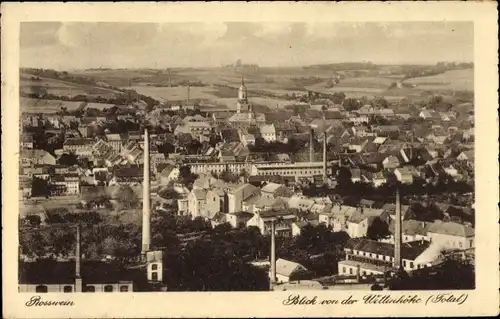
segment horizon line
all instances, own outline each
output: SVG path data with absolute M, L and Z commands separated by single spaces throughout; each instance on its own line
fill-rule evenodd
M 300 68 L 318 66 L 338 65 L 345 64 L 360 64 L 364 63 L 366 64 L 370 63 L 375 66 L 406 66 L 410 65 L 421 66 L 433 66 L 440 62 L 461 64 L 463 63 L 474 64 L 474 61 L 459 61 L 455 60 L 453 61 L 437 61 L 432 63 L 430 62 L 415 62 L 393 63 L 377 63 L 369 61 L 356 61 L 334 62 L 319 63 L 315 64 L 293 65 L 260 65 L 257 63 L 243 63 L 243 66 L 248 65 L 256 65 L 260 68 Z M 50 67 L 50 68 L 31 66 L 24 66 L 20 65 L 19 68 L 21 69 L 25 68 L 53 70 L 58 71 L 78 71 L 106 69 L 113 70 L 142 70 L 146 69 L 153 70 L 176 69 L 212 69 L 228 67 L 233 64 L 226 64 L 224 65 L 216 65 L 194 66 L 176 66 L 154 67 L 150 66 L 130 67 L 120 67 L 98 66 L 92 66 L 85 68 L 56 68 Z

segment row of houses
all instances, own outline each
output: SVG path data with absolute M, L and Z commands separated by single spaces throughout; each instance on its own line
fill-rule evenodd
M 192 191 L 184 198 L 178 200 L 179 213 L 191 216 L 192 218 L 201 217 L 211 221 L 213 225 L 228 222 L 234 227 L 258 227 L 264 235 L 269 234 L 271 220 L 278 220 L 276 231 L 278 235 L 287 236 L 292 236 L 300 234 L 300 229 L 308 224 L 323 224 L 335 231 L 344 231 L 352 238 L 359 238 L 366 237 L 370 226 L 377 219 L 387 224 L 392 233 L 394 228 L 395 206 L 391 203 L 387 203 L 380 208 L 372 208 L 372 201 L 363 201 L 356 207 L 338 204 L 327 198 L 309 198 L 305 196 L 296 194 L 283 184 L 269 183 L 260 188 L 254 186 L 250 184 L 230 184 L 210 176 L 203 176 L 195 181 Z M 407 220 L 409 206 L 402 206 L 404 242 L 423 239 L 429 241 L 438 243 L 443 247 L 448 248 L 465 249 L 474 247 L 474 229 L 470 226 L 449 222 L 437 221 L 433 223 L 420 222 L 413 220 Z M 388 243 L 394 240 L 391 236 L 384 241 Z M 422 229 L 418 227 L 425 225 Z

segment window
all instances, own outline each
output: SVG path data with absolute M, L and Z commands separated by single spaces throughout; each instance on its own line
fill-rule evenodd
M 405 260 L 403 260 L 403 267 L 407 267 L 407 264 Z
M 410 262 L 410 264 L 409 268 L 412 269 L 413 269 L 414 265 L 413 266 L 413 262 Z
M 63 291 L 66 293 L 71 293 L 73 289 L 72 290 L 72 286 L 66 285 L 68 286 L 64 286 Z
M 153 264 L 151 269 L 153 270 L 157 270 L 158 269 L 158 265 L 157 264 Z
M 128 288 L 130 287 L 123 285 L 121 286 L 120 287 L 120 292 L 128 292 Z
M 47 293 L 48 291 L 48 290 L 47 286 L 43 285 L 40 285 L 36 287 L 36 292 L 39 293 Z
M 113 292 L 113 286 L 111 285 L 107 285 L 105 286 L 104 287 L 104 291 L 107 292 Z
M 85 292 L 93 292 L 91 293 L 95 292 L 95 287 L 93 286 L 85 286 L 84 291 Z
M 342 273 L 347 273 L 346 268 L 347 267 L 343 267 Z
M 353 269 L 351 268 L 349 268 L 349 274 L 353 274 Z
M 469 242 L 469 246 L 472 247 L 473 247 L 473 240 L 470 240 Z
M 152 272 L 152 281 L 158 281 L 158 273 L 156 272 Z
M 459 242 L 459 248 L 462 248 L 463 244 L 462 246 L 462 242 Z

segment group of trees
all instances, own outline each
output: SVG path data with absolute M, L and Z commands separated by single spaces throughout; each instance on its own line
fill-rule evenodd
M 345 110 L 348 111 L 355 111 L 362 107 L 363 106 L 361 102 L 359 100 L 352 98 L 348 98 L 344 100 L 343 105 Z
M 31 196 L 34 197 L 44 197 L 48 198 L 51 194 L 51 191 L 52 187 L 46 179 L 35 177 L 33 177 L 31 185 Z
M 464 290 L 475 289 L 475 270 L 474 265 L 467 260 L 454 256 L 446 256 L 442 263 L 434 267 L 420 269 L 399 278 L 395 278 L 388 283 L 391 290 Z
M 158 193 L 159 196 L 165 199 L 175 200 L 180 198 L 180 194 L 175 191 L 172 187 L 166 187 L 159 190 Z
M 333 232 L 322 224 L 315 226 L 308 224 L 301 229 L 301 235 L 294 237 L 277 237 L 277 258 L 282 258 L 296 262 L 302 265 L 309 270 L 309 273 L 303 275 L 310 278 L 330 275 L 338 272 L 337 262 L 344 258 L 343 248 L 349 237 L 346 232 Z
M 185 185 L 188 189 L 192 189 L 194 181 L 198 178 L 197 174 L 192 173 L 190 167 L 184 165 L 179 168 L 179 175 L 178 179 L 181 184 Z
M 112 89 L 116 91 L 112 96 L 105 97 L 86 94 L 81 94 L 73 96 L 56 95 L 48 92 L 47 88 L 45 86 L 37 84 L 30 85 L 30 91 L 28 92 L 20 89 L 20 96 L 42 99 L 50 99 L 66 101 L 75 101 L 112 104 L 119 105 L 126 105 L 143 100 L 146 104 L 146 111 L 149 112 L 156 106 L 160 104 L 160 102 L 149 96 L 138 94 L 135 90 L 123 89 L 111 86 L 106 86 L 107 90 Z M 42 69 L 28 68 L 20 70 L 22 71 L 36 76 L 36 78 L 43 77 L 61 80 L 87 86 L 94 86 L 96 91 L 98 92 L 101 85 L 94 78 L 87 76 L 82 76 L 71 74 L 65 71 L 61 72 L 49 69 Z
M 219 174 L 215 174 L 214 178 L 215 177 L 224 181 L 228 183 L 237 183 L 240 179 L 240 175 L 238 175 L 234 174 L 229 171 L 225 170 Z
M 176 254 L 172 254 L 167 256 L 165 264 L 165 279 L 168 284 L 169 291 L 264 291 L 269 289 L 269 284 L 267 272 L 263 269 L 255 267 L 247 263 L 232 246 L 228 247 L 214 244 L 211 240 L 200 240 L 188 244 L 185 249 Z
M 474 191 L 473 186 L 463 181 L 456 181 L 447 175 L 441 175 L 435 183 L 426 183 L 424 180 L 415 178 L 413 184 L 404 184 L 391 180 L 379 187 L 375 187 L 371 184 L 358 182 L 353 183 L 351 179 L 351 175 L 349 170 L 345 168 L 341 168 L 338 173 L 337 179 L 338 185 L 335 189 L 335 193 L 346 196 L 361 198 L 371 198 L 375 199 L 393 197 L 397 187 L 401 194 L 416 195 L 425 195 L 458 194 L 466 194 Z
M 288 143 L 284 143 L 277 141 L 268 142 L 260 137 L 256 137 L 254 145 L 249 145 L 248 147 L 251 153 L 257 153 L 280 154 L 278 153 L 295 154 L 301 150 L 306 148 L 308 141 L 302 140 L 297 139 L 292 137 L 286 142 Z
M 140 202 L 139 203 L 139 198 L 138 196 L 132 188 L 128 185 L 120 185 L 119 189 L 118 190 L 115 195 L 115 199 L 120 209 L 130 209 L 137 208 Z

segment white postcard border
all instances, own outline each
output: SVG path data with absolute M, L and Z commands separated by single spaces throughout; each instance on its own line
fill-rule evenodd
M 2 151 L 3 292 L 4 318 L 18 318 L 157 317 L 266 317 L 407 316 L 458 316 L 498 314 L 499 261 L 498 193 L 498 98 L 497 35 L 498 31 L 496 3 L 463 2 L 417 3 L 368 3 L 364 2 L 320 3 L 210 3 L 197 2 L 193 3 L 17 3 L 2 4 Z M 48 300 L 72 300 L 75 306 L 57 307 L 28 307 L 24 305 L 32 295 L 17 293 L 18 234 L 17 223 L 18 192 L 15 186 L 18 182 L 19 110 L 18 82 L 19 78 L 19 21 L 128 21 L 132 22 L 245 21 L 431 21 L 453 20 L 474 22 L 476 133 L 476 210 L 478 218 L 476 222 L 476 289 L 472 291 L 456 291 L 455 295 L 468 294 L 468 299 L 461 305 L 446 303 L 441 304 L 365 305 L 360 301 L 353 305 L 316 305 L 284 306 L 282 302 L 291 294 L 298 293 L 311 298 L 344 300 L 350 295 L 357 300 L 372 292 L 361 291 L 279 292 L 175 293 L 94 294 L 47 294 L 44 298 Z M 420 292 L 389 292 L 392 297 L 416 294 L 424 300 L 438 291 Z

